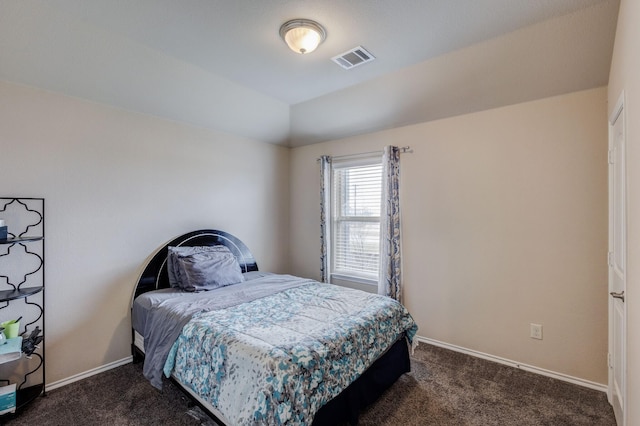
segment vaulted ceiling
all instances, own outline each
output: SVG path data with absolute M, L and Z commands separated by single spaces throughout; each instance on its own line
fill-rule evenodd
M 34 86 L 130 110 L 150 114 L 272 143 L 295 146 L 426 121 L 607 85 L 619 0 L 164 0 L 0 0 L 0 79 Z M 318 20 L 327 29 L 327 39 L 315 52 L 301 56 L 290 51 L 277 34 L 282 23 L 295 17 Z M 331 58 L 361 44 L 378 59 L 346 71 L 332 62 Z

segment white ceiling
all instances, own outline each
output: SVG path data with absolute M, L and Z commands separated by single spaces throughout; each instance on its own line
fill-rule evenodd
M 139 112 L 156 115 L 267 142 L 295 146 L 450 116 L 607 85 L 619 0 L 193 0 L 0 0 L 0 79 L 31 85 Z M 327 40 L 311 55 L 298 55 L 290 51 L 278 36 L 279 25 L 291 18 L 315 19 L 327 28 Z M 360 44 L 377 57 L 374 62 L 346 71 L 329 59 Z

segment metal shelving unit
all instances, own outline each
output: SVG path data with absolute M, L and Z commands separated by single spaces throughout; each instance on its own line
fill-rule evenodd
M 44 215 L 44 198 L 14 198 L 0 197 L 0 219 L 4 220 L 8 228 L 8 238 L 0 240 L 0 322 L 20 318 L 19 336 L 0 345 L 0 360 L 0 385 L 16 384 L 16 412 L 39 396 L 45 394 L 45 366 L 44 323 L 45 301 L 44 292 L 45 284 Z M 34 347 L 28 343 L 34 343 L 34 336 L 39 328 L 42 334 L 38 334 L 43 339 Z

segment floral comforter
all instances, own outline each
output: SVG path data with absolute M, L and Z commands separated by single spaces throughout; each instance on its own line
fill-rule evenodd
M 418 328 L 407 310 L 400 304 L 390 298 L 327 284 L 311 283 L 238 305 L 197 315 L 185 326 L 170 351 L 164 370 L 167 377 L 171 373 L 221 412 L 231 424 L 238 425 L 294 425 L 311 424 L 315 413 L 356 379 L 404 333 L 411 343 Z

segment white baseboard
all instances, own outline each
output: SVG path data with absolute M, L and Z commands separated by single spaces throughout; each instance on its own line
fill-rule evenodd
M 420 336 L 415 336 L 418 341 L 469 355 L 475 357 L 495 362 L 556 379 L 600 391 L 607 393 L 607 386 L 602 384 L 552 371 L 500 357 L 473 350 L 428 338 Z
M 115 361 L 105 365 L 89 370 L 85 372 L 74 375 L 68 378 L 57 381 L 46 385 L 44 390 L 49 391 L 55 389 L 92 376 L 109 370 L 126 364 L 132 362 L 133 358 L 134 357 L 131 356 Z
M 585 387 L 606 393 L 608 389 L 606 385 L 571 376 L 518 362 L 451 344 L 420 336 L 415 336 L 418 341 L 469 355 L 475 357 L 495 362 L 534 373 Z M 112 369 L 126 364 L 132 362 L 132 356 L 119 360 L 72 376 L 46 385 L 46 391 L 52 390 Z

